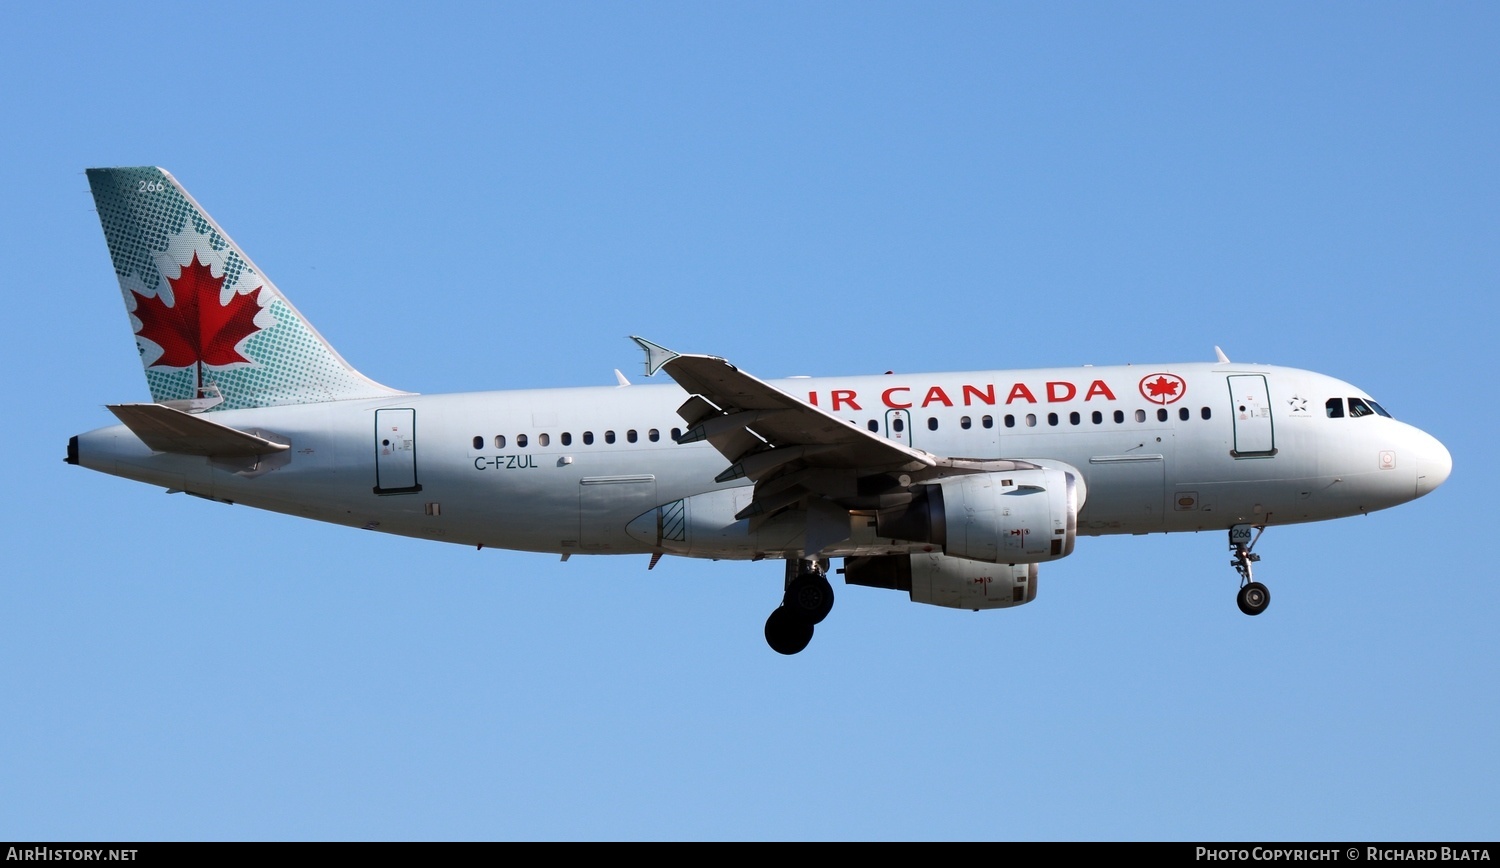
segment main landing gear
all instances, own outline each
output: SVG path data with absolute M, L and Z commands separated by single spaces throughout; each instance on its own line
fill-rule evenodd
M 1264 584 L 1254 581 L 1252 577 L 1252 564 L 1260 560 L 1260 556 L 1251 551 L 1265 529 L 1264 525 L 1259 527 L 1252 540 L 1250 525 L 1236 525 L 1229 530 L 1230 548 L 1235 553 L 1231 564 L 1241 577 L 1241 587 L 1237 595 L 1237 605 L 1244 614 L 1253 616 L 1262 613 L 1268 607 L 1270 600 L 1270 592 Z
M 811 641 L 815 625 L 824 620 L 831 610 L 834 600 L 833 590 L 827 578 L 828 561 L 823 559 L 788 559 L 786 563 L 786 588 L 782 604 L 768 616 L 765 627 L 765 639 L 772 649 L 784 656 L 801 652 Z

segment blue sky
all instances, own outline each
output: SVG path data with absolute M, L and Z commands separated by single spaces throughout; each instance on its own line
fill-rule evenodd
M 1491 365 L 1500 263 L 1500 9 L 1485 3 L 727 3 L 153 5 L 149 14 L 110 3 L 4 7 L 0 83 L 10 217 L 0 238 L 12 315 L 0 345 L 13 385 L 6 575 L 0 582 L 0 838 L 51 840 L 1495 840 L 1500 809 L 1500 643 L 1486 491 L 1496 491 Z M 1275 602 L 1259 619 L 1240 615 L 1223 533 L 1090 539 L 1041 572 L 1038 600 L 1015 610 L 969 613 L 911 604 L 902 594 L 850 586 L 803 655 L 770 653 L 760 631 L 780 592 L 781 565 L 557 557 L 443 546 L 207 503 L 62 464 L 67 437 L 114 421 L 103 405 L 148 397 L 82 169 L 144 163 L 171 170 L 350 362 L 378 381 L 421 392 L 605 384 L 640 371 L 630 334 L 726 358 L 758 376 L 1211 360 L 1218 344 L 1231 358 L 1315 369 L 1352 382 L 1450 447 L 1454 476 L 1431 497 L 1362 519 L 1271 529 L 1255 549 Z

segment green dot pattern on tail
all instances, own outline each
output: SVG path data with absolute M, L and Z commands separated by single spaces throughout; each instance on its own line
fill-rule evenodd
M 224 402 L 213 409 L 235 409 L 390 396 L 402 393 L 369 380 L 343 360 L 170 175 L 156 167 L 89 169 L 87 174 L 114 267 L 138 343 L 149 389 L 155 402 L 195 399 L 200 382 L 217 386 Z M 170 368 L 156 366 L 161 354 L 154 342 L 140 336 L 132 292 L 171 301 L 170 279 L 195 255 L 223 278 L 224 292 L 250 293 L 262 288 L 263 307 L 256 317 L 257 330 L 239 345 L 248 363 Z

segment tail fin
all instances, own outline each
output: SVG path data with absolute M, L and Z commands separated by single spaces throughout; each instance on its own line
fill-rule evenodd
M 154 167 L 88 169 L 87 175 L 154 401 L 187 410 L 228 409 L 310 403 L 405 394 L 369 380 L 347 363 L 320 335 L 168 172 Z

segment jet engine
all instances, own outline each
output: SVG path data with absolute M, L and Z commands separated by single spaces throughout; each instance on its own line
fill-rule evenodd
M 934 554 L 888 555 L 846 558 L 842 572 L 846 583 L 906 591 L 913 602 L 953 608 L 975 610 L 1005 608 L 1023 604 L 1035 599 L 1038 566 L 1034 563 L 1020 564 L 995 564 Z
M 877 512 L 876 533 L 882 537 L 931 544 L 950 557 L 999 564 L 1026 564 L 1058 559 L 1072 553 L 1075 544 L 1078 512 L 1084 496 L 1080 474 L 1070 468 L 1041 467 L 1033 469 L 977 473 L 945 478 L 914 488 L 912 501 Z

